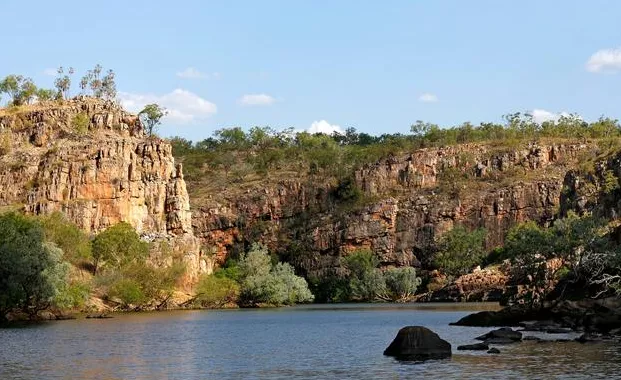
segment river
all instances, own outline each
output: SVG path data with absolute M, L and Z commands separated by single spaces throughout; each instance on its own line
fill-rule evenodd
M 492 304 L 373 304 L 369 305 L 308 305 L 287 308 L 203 311 L 186 311 L 120 314 L 111 319 L 98 320 L 86 319 L 52 322 L 0 329 L 0 379 L 307 379 L 453 379 L 488 379 L 614 378 L 621 375 L 621 346 L 610 343 L 547 343 L 525 342 L 509 346 L 499 346 L 502 354 L 456 351 L 456 345 L 474 343 L 473 338 L 490 330 L 485 328 L 460 327 L 447 325 L 472 311 L 494 308 Z M 415 364 L 401 363 L 381 354 L 402 326 L 421 325 L 430 328 L 453 345 L 453 359 Z

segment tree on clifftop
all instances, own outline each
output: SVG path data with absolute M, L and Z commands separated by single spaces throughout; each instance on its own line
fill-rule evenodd
M 147 104 L 144 108 L 138 115 L 146 131 L 149 136 L 153 136 L 156 131 L 157 126 L 161 124 L 161 119 L 168 114 L 165 108 L 161 107 L 157 104 Z

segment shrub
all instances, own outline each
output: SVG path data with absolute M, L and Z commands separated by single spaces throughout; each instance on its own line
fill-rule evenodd
M 136 280 L 128 278 L 123 278 L 115 283 L 111 288 L 108 293 L 108 297 L 115 297 L 119 298 L 126 307 L 130 305 L 135 305 L 144 303 L 147 299 L 140 285 Z
M 67 220 L 64 214 L 56 211 L 55 213 L 42 217 L 41 222 L 44 230 L 45 240 L 52 242 L 58 246 L 63 251 L 65 259 L 75 265 L 79 265 L 92 259 L 91 241 L 87 235 L 74 224 Z
M 262 303 L 273 305 L 289 305 L 297 303 L 312 301 L 314 298 L 309 289 L 305 279 L 295 275 L 293 268 L 289 264 L 278 263 L 272 267 L 271 259 L 267 251 L 264 247 L 255 244 L 247 254 L 242 254 L 239 264 L 241 283 L 241 291 L 240 298 L 243 303 L 249 305 L 254 305 Z
M 213 275 L 202 276 L 196 288 L 196 301 L 200 306 L 218 308 L 230 303 L 237 302 L 239 296 L 240 288 L 238 283 L 230 278 L 222 277 L 218 277 Z
M 83 307 L 91 292 L 91 288 L 88 283 L 77 282 L 72 283 L 64 283 L 60 288 L 57 295 L 53 298 L 53 304 L 57 307 L 63 309 L 78 309 Z
M 385 282 L 393 300 L 402 301 L 408 300 L 415 294 L 418 287 L 421 283 L 421 279 L 416 276 L 416 270 L 411 267 L 403 267 L 399 268 L 393 268 L 384 272 Z
M 94 272 L 96 274 L 100 266 L 105 266 L 113 268 L 118 268 L 130 263 L 143 261 L 147 257 L 149 248 L 147 243 L 142 241 L 132 226 L 125 222 L 121 222 L 105 230 L 95 237 L 92 247 L 92 253 L 94 260 Z
M 87 114 L 83 113 L 78 113 L 73 117 L 72 121 L 73 127 L 76 133 L 80 135 L 84 135 L 88 133 L 89 127 L 88 129 L 89 125 L 90 122 Z
M 66 264 L 62 262 L 62 251 L 53 245 L 44 243 L 44 235 L 42 227 L 33 219 L 14 213 L 0 215 L 0 319 L 4 318 L 6 312 L 14 308 L 20 308 L 32 315 L 38 311 L 47 307 L 58 293 L 60 286 L 64 283 L 68 268 Z
M 486 254 L 485 247 L 486 230 L 481 228 L 471 231 L 466 230 L 463 226 L 458 225 L 450 231 L 443 235 L 438 242 L 438 249 L 434 256 L 434 264 L 443 271 L 452 276 L 459 276 L 467 273 L 477 265 L 481 263 Z

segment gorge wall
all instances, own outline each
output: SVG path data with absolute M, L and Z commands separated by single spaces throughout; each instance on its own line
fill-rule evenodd
M 428 266 L 434 243 L 438 236 L 460 223 L 470 228 L 483 227 L 487 229 L 487 247 L 492 248 L 502 244 L 506 231 L 516 223 L 531 220 L 546 224 L 558 214 L 565 175 L 580 160 L 580 155 L 591 147 L 586 144 L 534 145 L 502 150 L 480 144 L 468 144 L 445 148 L 425 149 L 367 165 L 355 171 L 352 184 L 363 194 L 354 205 L 339 199 L 335 183 L 327 183 L 318 177 L 299 175 L 300 179 L 289 179 L 250 188 L 242 192 L 223 192 L 194 203 L 192 223 L 196 234 L 212 249 L 219 264 L 252 242 L 260 241 L 268 245 L 307 276 L 320 276 L 328 272 L 337 273 L 341 270 L 340 258 L 357 248 L 370 248 L 385 266 L 413 265 L 424 268 Z
M 59 210 L 86 232 L 96 233 L 121 221 L 130 223 L 147 240 L 168 241 L 178 257 L 184 261 L 188 268 L 186 283 L 191 284 L 200 273 L 209 271 L 212 263 L 200 253 L 200 242 L 193 236 L 189 199 L 181 166 L 176 164 L 169 144 L 163 140 L 146 137 L 137 117 L 126 112 L 114 103 L 85 98 L 67 101 L 51 106 L 37 105 L 14 109 L 8 108 L 0 112 L 0 189 L 0 207 L 6 209 L 20 209 L 33 214 L 48 214 Z

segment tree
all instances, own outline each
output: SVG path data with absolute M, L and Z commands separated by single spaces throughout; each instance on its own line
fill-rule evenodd
M 138 115 L 146 131 L 149 136 L 153 136 L 156 130 L 156 127 L 161 124 L 161 119 L 168 114 L 165 108 L 160 107 L 158 104 L 147 104 L 143 109 Z
M 58 76 L 55 80 L 54 84 L 57 90 L 58 97 L 62 99 L 69 99 L 69 93 L 71 85 L 71 77 L 74 73 L 74 69 L 71 67 L 68 69 L 67 74 L 64 74 L 64 69 L 61 65 L 57 71 Z
M 21 75 L 9 75 L 0 82 L 0 93 L 7 93 L 11 99 L 11 105 L 18 106 L 30 103 L 34 98 L 37 92 L 37 88 L 31 78 L 26 78 Z
M 473 231 L 469 231 L 461 225 L 457 225 L 450 231 L 444 234 L 440 239 L 437 246 L 438 249 L 434 256 L 434 264 L 443 271 L 452 276 L 459 276 L 467 273 L 477 265 L 481 263 L 486 253 L 485 248 L 486 229 L 480 228 Z
M 242 254 L 239 265 L 241 288 L 240 298 L 243 303 L 247 305 L 254 305 L 262 303 L 273 305 L 291 305 L 297 303 L 313 301 L 314 297 L 308 288 L 308 284 L 304 278 L 295 275 L 293 267 L 286 263 L 278 263 L 272 266 L 270 257 L 266 248 L 256 244 L 255 243 L 248 253 Z
M 236 302 L 239 296 L 239 284 L 235 281 L 226 277 L 219 277 L 215 275 L 202 276 L 196 288 L 196 301 L 200 306 L 205 307 L 219 308 L 225 306 L 226 304 Z
M 392 299 L 398 301 L 407 301 L 413 297 L 422 280 L 416 276 L 416 270 L 411 267 L 401 267 L 399 268 L 392 268 L 384 272 L 385 282 Z
M 15 308 L 19 308 L 33 316 L 40 310 L 47 308 L 51 303 L 65 279 L 68 268 L 66 264 L 62 262 L 62 251 L 53 245 L 44 242 L 44 233 L 42 227 L 33 219 L 14 213 L 0 215 L 0 319 L 4 318 L 7 312 Z
M 148 256 L 148 243 L 142 241 L 134 229 L 129 223 L 121 222 L 105 230 L 95 237 L 92 248 L 92 253 L 94 260 L 94 268 L 93 272 L 97 273 L 101 266 L 118 269 L 127 264 L 134 262 L 143 261 Z
M 36 95 L 37 100 L 41 102 L 44 101 L 48 101 L 53 100 L 55 96 L 55 92 L 51 89 L 46 89 L 40 88 L 36 91 Z
M 74 224 L 67 219 L 65 215 L 59 212 L 56 212 L 41 218 L 41 222 L 44 232 L 45 240 L 53 243 L 60 248 L 63 252 L 65 260 L 77 265 L 81 264 L 92 259 L 92 255 L 91 242 L 88 236 Z
M 101 99 L 114 100 L 116 97 L 116 89 L 115 74 L 113 70 L 108 70 L 106 74 L 102 77 L 101 75 L 104 67 L 98 64 L 91 70 L 88 70 L 86 74 L 81 78 L 80 87 L 83 93 L 90 89 L 92 96 Z

